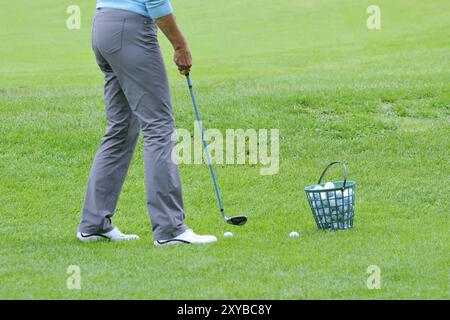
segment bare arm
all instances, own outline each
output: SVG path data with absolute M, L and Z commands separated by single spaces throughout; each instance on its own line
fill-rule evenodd
M 162 31 L 171 43 L 174 49 L 174 61 L 177 66 L 181 74 L 188 74 L 192 65 L 192 57 L 187 44 L 186 40 L 180 30 L 176 22 L 175 16 L 172 13 L 163 17 L 156 19 L 155 21 L 158 26 Z

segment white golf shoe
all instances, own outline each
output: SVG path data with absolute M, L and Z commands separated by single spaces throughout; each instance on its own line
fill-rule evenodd
M 193 230 L 189 229 L 186 230 L 186 231 L 174 238 L 165 240 L 158 240 L 154 241 L 154 245 L 157 246 L 169 245 L 178 244 L 205 244 L 214 242 L 218 241 L 216 237 L 212 235 L 197 235 Z
M 80 241 L 85 242 L 109 241 L 122 241 L 139 239 L 138 235 L 132 235 L 123 234 L 116 226 L 114 229 L 106 233 L 96 234 L 86 234 L 81 232 L 77 232 L 77 237 Z

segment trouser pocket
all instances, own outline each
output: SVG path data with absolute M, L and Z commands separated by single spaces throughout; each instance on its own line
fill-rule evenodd
M 125 18 L 120 18 L 97 16 L 94 23 L 93 42 L 94 46 L 103 54 L 112 54 L 117 52 L 121 50 L 122 48 Z

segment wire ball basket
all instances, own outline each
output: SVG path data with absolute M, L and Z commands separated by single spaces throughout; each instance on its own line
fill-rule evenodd
M 328 230 L 342 230 L 349 229 L 353 227 L 355 208 L 355 198 L 356 182 L 347 180 L 347 167 L 344 162 L 334 161 L 327 166 L 321 175 L 317 184 L 304 188 L 312 212 L 317 225 L 319 229 Z M 322 183 L 323 178 L 329 168 L 336 164 L 341 164 L 344 172 L 344 181 L 338 181 Z

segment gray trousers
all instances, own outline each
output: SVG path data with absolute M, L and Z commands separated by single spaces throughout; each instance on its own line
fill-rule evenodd
M 105 80 L 104 93 L 107 121 L 107 128 L 97 153 L 90 173 L 79 231 L 88 234 L 108 232 L 115 227 L 111 222 L 139 135 L 142 130 L 144 146 L 144 161 L 146 181 L 147 208 L 151 219 L 154 240 L 168 239 L 176 236 L 185 231 L 181 183 L 177 166 L 172 160 L 171 155 L 174 143 L 171 138 L 175 128 L 168 81 L 157 37 L 157 27 L 151 19 L 128 11 L 104 8 L 97 11 L 94 21 L 92 36 L 92 44 L 98 65 L 103 72 Z

